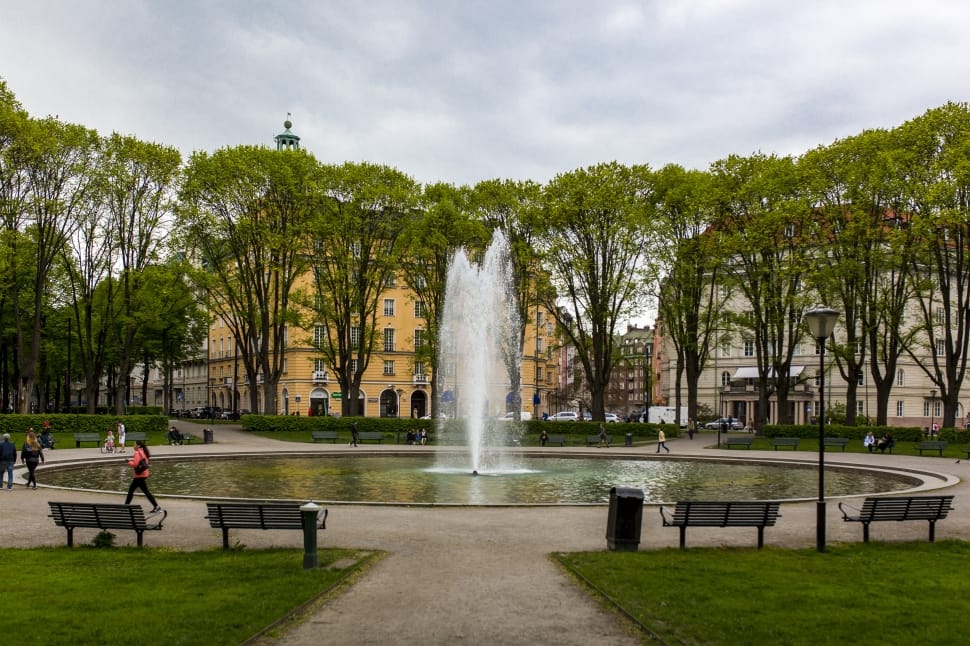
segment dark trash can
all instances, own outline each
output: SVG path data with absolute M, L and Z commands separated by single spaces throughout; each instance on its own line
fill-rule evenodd
M 214 443 L 213 430 L 206 428 L 203 430 L 204 444 L 210 444 Z
M 625 434 L 625 447 L 632 447 L 633 445 L 633 434 L 629 432 Z
M 610 495 L 607 530 L 606 535 L 609 550 L 617 551 L 637 551 L 641 536 L 642 514 L 644 495 L 642 490 L 628 487 L 613 487 L 610 491 Z

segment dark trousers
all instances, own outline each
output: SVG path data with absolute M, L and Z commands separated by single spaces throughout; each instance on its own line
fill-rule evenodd
M 130 504 L 136 489 L 140 489 L 142 491 L 154 508 L 158 506 L 156 500 L 149 490 L 147 484 L 147 478 L 140 478 L 136 477 L 132 479 L 125 502 L 125 504 Z
M 28 475 L 27 486 L 33 485 L 35 488 L 36 486 L 35 470 L 38 465 L 38 462 L 31 461 L 27 460 L 26 464 L 28 471 Z

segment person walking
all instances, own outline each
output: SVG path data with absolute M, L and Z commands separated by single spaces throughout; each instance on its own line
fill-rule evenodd
M 9 433 L 4 433 L 2 442 L 0 442 L 0 491 L 3 487 L 3 474 L 7 474 L 7 491 L 12 490 L 14 465 L 17 458 L 17 453 L 15 444 L 11 442 Z
M 357 421 L 352 423 L 351 432 L 352 438 L 350 444 L 352 446 L 357 447 L 359 437 Z
M 661 448 L 665 449 L 668 454 L 670 451 L 669 447 L 666 446 L 666 438 L 665 433 L 662 428 L 658 432 L 658 443 L 656 452 L 659 453 Z
M 37 489 L 37 484 L 35 476 L 35 471 L 38 464 L 43 463 L 44 459 L 42 448 L 34 431 L 31 429 L 27 432 L 25 441 L 23 445 L 20 457 L 22 464 L 26 465 L 28 472 L 27 486 L 33 489 Z
M 691 441 L 697 429 L 697 424 L 693 417 L 690 417 L 688 420 L 687 427 L 689 438 Z
M 117 424 L 117 442 L 118 452 L 123 453 L 125 452 L 126 438 L 126 429 L 124 424 L 120 420 Z
M 150 453 L 143 440 L 137 440 L 132 458 L 127 464 L 133 468 L 133 477 L 125 500 L 125 504 L 131 504 L 134 493 L 136 489 L 140 489 L 144 494 L 153 507 L 150 513 L 160 513 L 162 510 L 148 488 L 147 481 L 150 474 L 149 470 L 150 462 Z

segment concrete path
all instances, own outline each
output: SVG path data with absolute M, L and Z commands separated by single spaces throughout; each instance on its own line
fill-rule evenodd
M 304 645 L 323 643 L 360 644 L 639 644 L 640 636 L 625 622 L 606 611 L 568 579 L 549 558 L 549 553 L 606 549 L 606 506 L 476 508 L 331 505 L 327 531 L 320 533 L 320 545 L 383 550 L 390 554 L 340 595 L 319 606 L 306 621 L 290 630 L 278 643 Z M 12 492 L 0 491 L 0 543 L 9 547 L 65 544 L 65 531 L 48 519 L 47 499 L 123 501 L 123 495 L 89 492 L 72 492 L 42 487 L 35 491 L 17 485 Z M 826 453 L 826 463 L 882 465 L 924 472 L 931 484 L 957 496 L 951 517 L 937 524 L 937 538 L 970 539 L 970 486 L 965 481 L 970 463 L 943 458 Z M 169 514 L 163 531 L 146 533 L 145 545 L 205 550 L 220 545 L 221 533 L 208 527 L 202 500 L 159 496 Z M 285 443 L 251 436 L 227 426 L 215 427 L 215 444 L 152 448 L 153 456 L 223 453 L 259 453 L 300 450 L 343 454 L 354 450 L 345 446 Z M 815 501 L 784 504 L 778 525 L 765 531 L 767 545 L 807 547 L 815 546 Z M 816 456 L 808 452 L 709 449 L 713 436 L 706 434 L 693 439 L 670 440 L 671 456 L 729 456 L 736 459 L 764 458 L 815 463 Z M 703 529 L 688 532 L 689 546 L 754 546 L 757 533 L 751 528 Z M 678 531 L 662 527 L 656 505 L 645 506 L 640 550 L 677 547 Z M 874 524 L 872 540 L 927 540 L 926 522 Z M 302 547 L 302 538 L 292 532 L 248 531 L 233 536 L 248 547 L 281 546 Z M 842 522 L 834 500 L 827 505 L 828 542 L 861 542 L 861 526 Z M 48 463 L 121 459 L 90 448 L 47 451 Z M 577 449 L 575 453 L 653 455 L 653 446 L 635 448 Z M 366 451 L 429 450 L 425 447 L 365 446 Z M 77 542 L 89 542 L 96 530 L 76 530 Z M 201 428 L 180 420 L 179 426 L 201 438 Z M 118 543 L 134 543 L 134 533 L 118 532 Z

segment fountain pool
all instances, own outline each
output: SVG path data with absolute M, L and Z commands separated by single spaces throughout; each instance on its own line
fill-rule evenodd
M 486 471 L 477 477 L 469 474 L 465 454 L 430 455 L 333 456 L 313 455 L 250 455 L 168 459 L 161 457 L 153 459 L 151 486 L 155 494 L 211 498 L 219 497 L 414 505 L 515 505 L 606 504 L 612 486 L 627 486 L 643 489 L 647 504 L 680 500 L 811 499 L 817 486 L 816 469 L 809 464 L 693 459 L 640 459 L 518 456 L 515 467 L 493 475 Z M 53 467 L 42 471 L 42 484 L 124 493 L 130 480 L 130 468 L 114 461 Z M 906 490 L 921 484 L 919 477 L 896 473 L 832 466 L 826 468 L 827 495 L 834 496 Z

